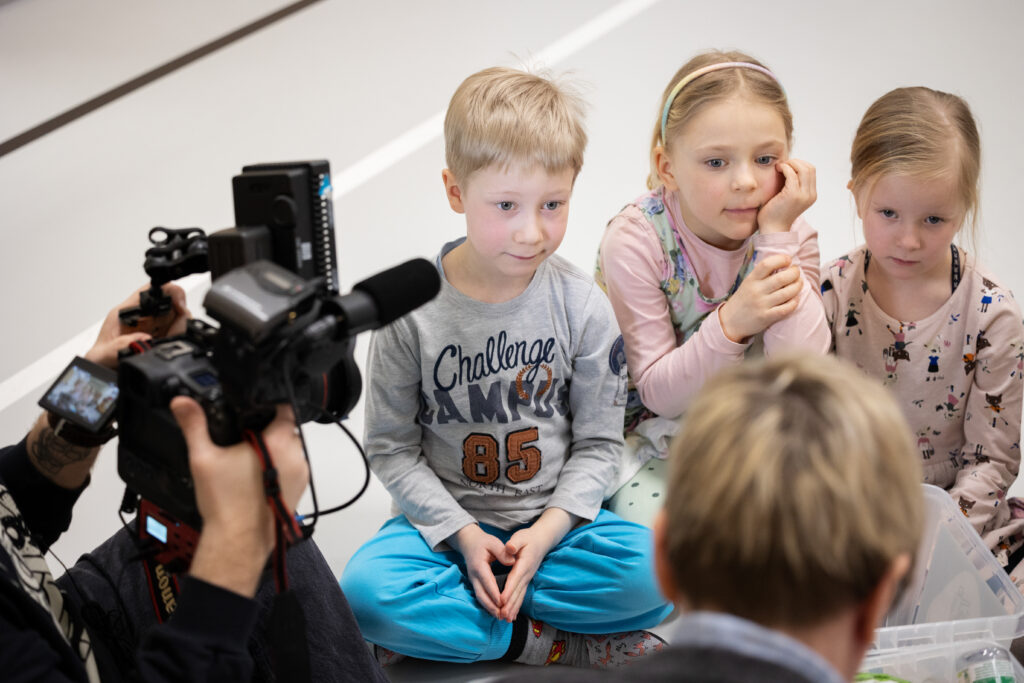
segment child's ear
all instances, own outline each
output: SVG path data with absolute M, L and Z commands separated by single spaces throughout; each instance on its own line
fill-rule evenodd
M 847 184 L 847 188 L 853 196 L 855 208 L 859 219 L 863 220 L 860 203 L 856 194 L 853 189 L 853 183 L 852 178 Z
M 667 526 L 668 522 L 667 515 L 663 507 L 657 514 L 652 525 L 652 532 L 654 544 L 654 564 L 655 576 L 662 594 L 670 601 L 675 602 L 680 598 L 668 552 Z
M 868 596 L 857 608 L 858 617 L 855 623 L 857 635 L 864 650 L 868 647 L 874 638 L 876 628 L 881 625 L 883 619 L 897 595 L 902 582 L 912 565 L 911 556 L 907 553 L 903 553 L 895 558 L 881 579 Z
M 458 181 L 450 170 L 446 168 L 442 170 L 442 179 L 445 187 L 446 195 L 452 210 L 458 213 L 465 213 L 462 195 L 462 189 Z
M 670 158 L 663 145 L 659 145 L 654 148 L 653 152 L 655 167 L 658 175 L 666 189 L 673 192 L 678 190 L 678 184 L 675 179 Z

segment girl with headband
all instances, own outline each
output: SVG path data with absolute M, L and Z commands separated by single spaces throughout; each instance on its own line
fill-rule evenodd
M 626 450 L 608 507 L 627 519 L 648 524 L 659 504 L 664 480 L 664 458 L 680 417 L 703 384 L 720 368 L 740 363 L 747 355 L 773 354 L 789 347 L 823 354 L 829 350 L 830 336 L 819 293 L 819 252 L 816 233 L 800 216 L 816 199 L 814 166 L 790 157 L 792 118 L 783 89 L 773 73 L 747 54 L 715 51 L 696 56 L 677 72 L 663 94 L 651 143 L 649 191 L 631 202 L 609 222 L 599 249 L 595 278 L 608 294 L 622 332 L 630 383 L 625 426 Z
M 895 89 L 876 100 L 863 116 L 852 145 L 850 184 L 867 243 L 827 265 L 821 288 L 837 354 L 852 361 L 890 388 L 897 398 L 914 435 L 924 468 L 925 481 L 945 488 L 1009 573 L 1024 554 L 1024 504 L 1005 495 L 1019 471 L 1024 359 L 1024 326 L 1019 308 L 1005 282 L 980 266 L 972 253 L 957 245 L 964 225 L 971 239 L 975 230 L 979 195 L 980 137 L 967 102 L 957 96 L 921 87 Z

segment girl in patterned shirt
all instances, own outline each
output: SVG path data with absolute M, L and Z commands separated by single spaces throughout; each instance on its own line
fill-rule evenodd
M 625 422 L 626 444 L 618 478 L 609 491 L 620 490 L 607 503 L 614 512 L 636 522 L 650 523 L 664 490 L 663 461 L 680 416 L 706 380 L 721 368 L 737 364 L 749 355 L 772 354 L 789 347 L 823 355 L 829 348 L 829 334 L 818 290 L 819 254 L 816 232 L 799 216 L 816 200 L 815 169 L 811 164 L 791 157 L 792 119 L 785 93 L 773 72 L 744 53 L 711 51 L 692 58 L 674 76 L 663 93 L 651 145 L 650 191 L 634 200 L 609 222 L 600 247 L 595 278 L 607 292 L 623 335 L 630 385 Z
M 980 161 L 980 138 L 969 107 L 960 97 L 922 87 L 896 89 L 880 97 L 865 113 L 853 143 L 850 189 L 854 196 L 866 243 L 829 264 L 823 276 L 822 293 L 836 351 L 893 390 L 911 427 L 923 462 L 925 482 L 946 488 L 1001 563 L 1011 571 L 1024 553 L 1024 505 L 1005 497 L 1019 470 L 1024 348 L 1024 323 L 1012 293 L 976 262 L 973 254 L 954 243 L 964 225 L 973 236 L 976 226 Z

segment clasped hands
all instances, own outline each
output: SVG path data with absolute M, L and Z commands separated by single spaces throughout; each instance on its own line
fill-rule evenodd
M 543 560 L 576 523 L 577 518 L 560 508 L 549 508 L 530 526 L 517 531 L 505 542 L 484 530 L 477 524 L 466 525 L 447 540 L 464 558 L 467 574 L 477 599 L 487 612 L 497 619 L 512 622 L 518 615 L 529 585 Z M 503 590 L 499 588 L 492 566 L 495 562 L 510 567 Z

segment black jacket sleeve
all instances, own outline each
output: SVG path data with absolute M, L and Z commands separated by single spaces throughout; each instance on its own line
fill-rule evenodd
M 44 553 L 70 525 L 73 507 L 87 484 L 75 490 L 65 489 L 55 484 L 38 471 L 29 459 L 25 438 L 16 445 L 4 448 L 0 452 L 0 480 L 12 495 L 21 513 L 23 520 Z
M 46 578 L 38 575 L 38 565 L 26 565 L 26 558 L 38 556 L 41 548 L 44 552 L 69 526 L 72 508 L 82 489 L 71 491 L 61 488 L 43 476 L 31 463 L 24 440 L 16 445 L 0 449 L 0 481 L 5 489 L 2 494 L 11 498 L 15 506 L 0 505 L 0 521 L 7 541 L 0 546 L 0 672 L 5 681 L 79 681 L 87 679 L 85 669 L 57 627 L 50 612 L 32 597 L 25 586 L 31 586 L 40 595 Z
M 185 577 L 179 606 L 167 623 L 150 630 L 141 645 L 138 655 L 138 662 L 141 681 L 189 681 L 199 683 L 207 681 L 250 681 L 252 674 L 253 662 L 246 645 L 257 620 L 257 605 L 255 601 L 192 577 Z
M 257 602 L 194 578 L 186 576 L 177 610 L 167 623 L 150 630 L 137 649 L 137 672 L 140 680 L 153 683 L 221 681 L 250 681 L 254 664 L 246 646 L 257 620 Z M 49 613 L 12 582 L 3 582 L 0 589 L 0 669 L 2 680 L 31 681 L 86 681 L 85 672 L 66 641 L 58 632 Z M 0 449 L 0 479 L 21 512 L 21 520 L 11 519 L 29 532 L 44 552 L 70 525 L 73 507 L 85 487 L 72 491 L 59 487 L 41 474 L 31 463 L 24 440 L 17 445 Z M 15 548 L 8 557 L 15 564 L 20 551 Z M 115 672 L 101 672 L 101 677 L 119 679 Z
M 85 670 L 69 651 L 66 643 L 61 643 L 54 629 L 49 639 L 42 634 L 40 626 L 45 629 L 42 619 L 49 617 L 42 612 L 38 614 L 30 612 L 32 605 L 16 604 L 5 596 L 0 596 L 0 668 L 4 682 L 61 683 L 76 681 L 87 681 Z

